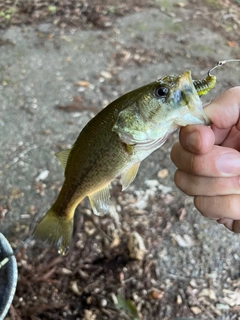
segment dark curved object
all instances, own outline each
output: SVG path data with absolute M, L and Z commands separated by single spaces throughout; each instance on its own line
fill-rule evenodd
M 11 256 L 6 264 L 1 267 L 1 264 L 0 267 L 0 320 L 4 319 L 9 309 L 13 299 L 15 293 L 17 281 L 18 274 L 16 261 L 15 256 Z M 8 241 L 3 235 L 4 234 L 0 233 L 0 263 L 1 263 L 3 259 L 7 257 L 13 253 L 12 249 Z

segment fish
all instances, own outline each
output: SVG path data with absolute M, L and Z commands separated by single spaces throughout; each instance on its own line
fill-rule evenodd
M 110 200 L 110 184 L 116 177 L 120 176 L 123 191 L 132 183 L 136 176 L 141 162 L 154 151 L 163 145 L 169 136 L 180 127 L 192 124 L 209 124 L 210 122 L 203 109 L 202 104 L 190 71 L 186 71 L 181 74 L 166 76 L 125 94 L 109 104 L 87 123 L 80 133 L 76 141 L 71 148 L 57 153 L 57 157 L 60 161 L 64 169 L 65 179 L 57 199 L 33 231 L 33 238 L 42 240 L 55 247 L 59 254 L 65 255 L 68 251 L 72 235 L 74 214 L 77 206 L 84 198 L 88 197 L 94 214 L 101 216 L 107 213 Z

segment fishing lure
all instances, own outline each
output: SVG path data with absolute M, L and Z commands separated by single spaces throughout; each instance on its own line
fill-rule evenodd
M 205 95 L 215 86 L 216 82 L 216 76 L 212 75 L 211 72 L 217 68 L 220 67 L 229 62 L 240 62 L 240 59 L 233 59 L 229 60 L 224 60 L 220 61 L 212 68 L 208 71 L 207 76 L 205 79 L 197 80 L 193 80 L 193 83 L 197 92 L 200 97 L 203 95 Z

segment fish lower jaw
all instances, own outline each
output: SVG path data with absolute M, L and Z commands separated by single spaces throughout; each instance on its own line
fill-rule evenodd
M 187 112 L 180 117 L 174 121 L 174 123 L 180 126 L 183 126 L 197 124 L 209 125 L 210 123 L 210 121 L 206 114 L 205 114 L 203 110 L 198 110 L 200 111 L 191 112 Z

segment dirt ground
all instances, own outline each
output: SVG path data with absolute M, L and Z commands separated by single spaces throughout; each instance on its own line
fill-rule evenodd
M 240 57 L 240 2 L 235 0 L 145 1 L 68 1 L 68 0 L 3 1 L 0 5 L 0 97 L 1 160 L 0 179 L 0 228 L 15 248 L 26 238 L 56 197 L 63 180 L 63 175 L 54 154 L 72 144 L 83 127 L 102 107 L 123 93 L 168 74 L 176 74 L 190 69 L 196 79 L 204 77 L 209 69 L 219 60 Z M 84 200 L 79 206 L 75 215 L 74 234 L 70 251 L 66 257 L 59 256 L 54 249 L 32 241 L 28 247 L 17 254 L 19 277 L 16 293 L 7 318 L 12 320 L 31 319 L 80 319 L 84 320 L 125 319 L 130 320 L 169 319 L 208 319 L 229 320 L 240 319 L 240 238 L 222 227 L 202 217 L 192 204 L 192 199 L 179 191 L 173 183 L 174 167 L 169 158 L 171 147 L 178 137 L 176 132 L 162 148 L 142 162 L 136 181 L 123 193 L 118 180 L 113 183 L 111 192 L 112 198 L 111 214 L 100 218 L 92 215 L 88 201 Z M 217 70 L 218 86 L 204 101 L 209 101 L 226 89 L 240 83 L 240 65 L 232 64 Z

